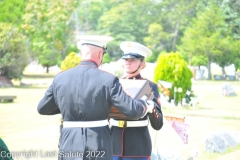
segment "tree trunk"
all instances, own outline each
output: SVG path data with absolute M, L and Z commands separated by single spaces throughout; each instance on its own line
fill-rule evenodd
M 61 52 L 62 54 L 62 60 L 64 60 L 66 56 L 66 48 L 68 47 L 64 47 Z
M 211 80 L 212 79 L 211 70 L 211 61 L 209 57 L 208 58 L 208 80 Z
M 46 69 L 46 73 L 49 73 L 49 66 L 47 66 Z
M 224 66 L 220 68 L 222 68 L 222 76 L 225 77 L 226 77 L 225 67 Z
M 176 51 L 176 46 L 175 48 L 176 40 L 178 35 L 178 31 L 180 20 L 178 20 L 178 21 L 175 28 L 173 41 L 172 44 L 172 51 Z

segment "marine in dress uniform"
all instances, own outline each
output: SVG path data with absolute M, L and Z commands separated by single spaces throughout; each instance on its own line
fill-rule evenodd
M 110 131 L 108 124 L 108 117 L 111 107 L 114 106 L 126 115 L 130 117 L 143 117 L 147 112 L 147 106 L 143 100 L 135 100 L 125 94 L 117 77 L 109 73 L 103 71 L 98 68 L 101 63 L 103 55 L 106 50 L 106 43 L 113 38 L 98 36 L 81 36 L 78 45 L 80 47 L 82 60 L 79 65 L 74 68 L 67 70 L 56 75 L 52 83 L 39 103 L 37 109 L 40 114 L 47 115 L 61 114 L 63 119 L 63 127 L 59 141 L 59 149 L 58 160 L 108 160 L 112 159 L 112 145 Z
M 151 139 L 148 128 L 148 122 L 150 121 L 151 126 L 156 130 L 160 130 L 163 125 L 163 117 L 160 104 L 160 98 L 157 85 L 154 83 L 148 80 L 150 86 L 154 95 L 154 99 L 153 100 L 154 104 L 154 108 L 152 112 L 143 117 L 138 120 L 132 121 L 126 121 L 126 128 L 118 127 L 118 120 L 110 119 L 110 125 L 112 125 L 111 130 L 113 142 L 113 160 L 150 160 L 151 153 L 152 149 L 152 144 Z M 120 44 L 120 47 L 123 52 L 123 57 L 125 65 L 124 66 L 127 72 L 127 76 L 123 79 L 142 79 L 146 80 L 145 78 L 141 77 L 140 70 L 145 67 L 145 63 L 144 58 L 151 55 L 153 53 L 148 48 L 140 44 L 135 42 L 125 41 Z M 127 63 L 135 63 L 135 66 Z

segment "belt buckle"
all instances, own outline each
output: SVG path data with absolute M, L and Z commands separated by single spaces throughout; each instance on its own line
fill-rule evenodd
M 118 123 L 118 127 L 121 128 L 126 128 L 127 126 L 127 121 L 123 120 L 119 120 Z

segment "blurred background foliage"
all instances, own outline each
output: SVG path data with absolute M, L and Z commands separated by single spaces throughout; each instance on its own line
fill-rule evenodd
M 236 69 L 240 69 L 240 1 L 232 0 L 183 0 L 179 1 L 173 0 L 137 0 L 133 1 L 115 0 L 2 0 L 0 3 L 0 34 L 1 38 L 0 51 L 0 75 L 5 75 L 11 78 L 20 78 L 24 67 L 32 61 L 36 61 L 48 70 L 49 67 L 57 65 L 60 66 L 65 57 L 72 52 L 80 53 L 76 46 L 76 36 L 80 34 L 84 34 L 105 35 L 114 37 L 114 40 L 109 43 L 108 48 L 108 56 L 105 55 L 103 62 L 108 63 L 111 61 L 116 61 L 121 57 L 122 53 L 119 47 L 120 42 L 127 40 L 136 41 L 145 45 L 153 51 L 153 55 L 146 60 L 149 62 L 156 62 L 158 57 L 163 53 L 179 52 L 187 64 L 195 66 L 205 65 L 209 71 L 208 79 L 211 79 L 211 70 L 210 65 L 213 61 L 223 68 L 224 75 L 224 67 L 230 64 L 234 64 Z M 21 67 L 16 67 L 16 60 L 19 62 Z

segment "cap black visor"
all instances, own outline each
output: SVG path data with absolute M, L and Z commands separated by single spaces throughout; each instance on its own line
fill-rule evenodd
M 138 54 L 134 53 L 126 53 L 128 54 L 124 54 L 122 57 L 122 59 L 126 59 L 130 58 L 135 59 L 144 59 L 144 57 Z

